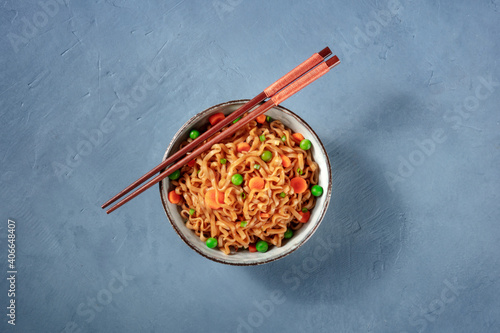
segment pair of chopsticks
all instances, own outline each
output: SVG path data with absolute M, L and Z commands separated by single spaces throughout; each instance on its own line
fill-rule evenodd
M 103 209 L 124 196 L 170 164 L 175 163 L 106 211 L 108 214 L 112 212 L 168 176 L 208 149 L 228 136 L 233 134 L 251 121 L 271 108 L 278 105 L 285 100 L 326 73 L 332 68 L 341 63 L 336 55 L 327 60 L 332 53 L 330 49 L 327 47 L 309 58 L 238 109 L 216 124 L 197 138 L 148 172 L 102 205 Z M 234 120 L 265 100 L 267 97 L 269 99 L 246 116 L 217 135 L 207 142 L 203 144 L 201 143 L 219 131 L 224 127 L 231 124 Z M 190 151 L 189 155 L 183 156 Z

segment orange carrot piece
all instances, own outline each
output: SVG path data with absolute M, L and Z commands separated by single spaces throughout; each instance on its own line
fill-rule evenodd
M 263 115 L 259 115 L 256 119 L 257 122 L 261 124 L 264 124 L 266 122 L 266 118 L 265 114 L 261 114 Z
M 284 155 L 280 155 L 282 159 L 282 163 L 285 168 L 289 167 L 291 165 L 291 161 L 288 157 Z
M 293 135 L 292 133 L 292 138 L 293 138 L 295 142 L 300 143 L 303 139 L 304 141 L 304 136 L 300 133 L 294 133 Z
M 257 252 L 256 245 L 254 244 L 249 244 L 249 252 Z
M 220 197 L 218 193 L 217 196 L 217 200 L 216 197 L 216 191 L 215 189 L 211 189 L 210 191 L 209 189 L 205 195 L 205 203 L 207 207 L 215 210 L 220 208 L 220 203 L 219 205 L 220 199 L 219 201 Z
M 217 199 L 219 203 L 224 204 L 224 193 L 219 191 L 217 191 Z
M 190 161 L 186 164 L 190 167 L 194 167 L 195 163 L 196 165 L 196 160 L 194 159 Z
M 225 118 L 225 115 L 222 113 L 216 113 L 209 117 L 209 121 L 212 126 L 216 124 Z
M 173 204 L 176 204 L 180 202 L 181 198 L 181 196 L 177 194 L 174 190 L 173 190 L 168 193 L 168 197 L 169 201 Z
M 306 180 L 300 177 L 294 177 L 290 182 L 291 187 L 294 189 L 295 193 L 302 193 L 306 191 L 308 187 Z
M 251 189 L 255 189 L 260 190 L 264 189 L 265 183 L 263 179 L 259 177 L 254 177 L 252 178 L 251 178 L 248 184 L 249 188 Z
M 245 142 L 242 142 L 237 145 L 237 151 L 240 152 L 248 152 L 250 149 L 251 148 L 249 144 Z
M 268 218 L 271 216 L 267 213 L 262 213 L 259 215 L 263 218 Z
M 305 212 L 299 212 L 299 213 L 302 217 L 299 221 L 299 222 L 304 223 L 308 222 L 308 221 L 310 217 L 310 213 L 311 215 L 310 211 L 306 211 L 308 212 L 303 213 Z

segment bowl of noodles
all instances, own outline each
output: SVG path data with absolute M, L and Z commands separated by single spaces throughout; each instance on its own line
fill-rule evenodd
M 174 229 L 185 243 L 204 257 L 221 263 L 235 265 L 255 265 L 267 263 L 281 258 L 295 251 L 309 239 L 318 228 L 328 208 L 332 189 L 331 166 L 325 149 L 319 138 L 308 124 L 293 112 L 281 106 L 276 106 L 209 149 L 160 182 L 160 194 L 166 214 Z M 174 136 L 164 156 L 164 160 L 197 137 L 201 131 L 205 130 L 245 104 L 248 100 L 238 100 L 215 105 L 192 117 Z

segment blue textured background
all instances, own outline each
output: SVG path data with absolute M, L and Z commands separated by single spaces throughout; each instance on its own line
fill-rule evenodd
M 243 1 L 239 0 L 195 1 L 3 1 L 0 12 L 0 145 L 1 173 L 0 208 L 1 332 L 32 332 L 500 332 L 500 211 L 499 207 L 500 125 L 500 73 L 498 64 L 500 20 L 498 0 L 464 1 L 359 1 Z M 219 102 L 252 97 L 290 69 L 328 44 L 343 62 L 335 70 L 283 104 L 305 119 L 324 141 L 333 165 L 334 193 L 326 218 L 313 238 L 297 252 L 277 262 L 257 267 L 231 267 L 207 261 L 184 244 L 167 222 L 156 187 L 108 216 L 99 207 L 105 200 L 159 162 L 175 131 L 194 114 Z M 15 329 L 7 324 L 7 218 L 17 221 L 17 319 Z M 322 241 L 330 251 L 318 260 L 315 250 Z

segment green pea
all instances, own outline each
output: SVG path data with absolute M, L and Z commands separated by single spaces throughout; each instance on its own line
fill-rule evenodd
M 259 164 L 255 164 L 254 167 L 254 169 L 259 170 L 261 166 Z
M 211 248 L 215 248 L 217 245 L 218 244 L 217 239 L 211 237 L 206 240 L 206 243 L 207 247 Z
M 266 139 L 265 135 L 260 135 L 259 138 L 261 142 L 264 142 Z
M 242 221 L 240 224 L 240 226 L 244 228 L 245 227 L 247 226 L 247 221 Z
M 221 159 L 220 160 L 221 165 L 222 164 L 226 164 L 227 163 L 227 159 L 223 158 Z
M 193 140 L 199 137 L 200 133 L 198 130 L 192 130 L 189 135 L 192 140 L 193 138 Z
M 242 191 L 241 196 L 244 200 L 246 197 L 246 196 L 245 192 L 243 192 Z
M 239 174 L 236 174 L 231 177 L 231 181 L 234 185 L 238 186 L 242 184 L 243 182 L 243 176 Z
M 266 162 L 269 162 L 272 158 L 272 153 L 269 151 L 264 151 L 261 155 L 261 159 Z
M 194 215 L 195 214 L 195 210 L 194 209 L 190 209 L 189 211 L 189 215 Z
M 262 240 L 261 240 L 256 243 L 256 247 L 257 251 L 264 253 L 265 252 L 268 250 L 268 243 Z
M 312 145 L 310 140 L 306 139 L 305 139 L 301 141 L 299 147 L 300 145 L 300 148 L 304 150 L 308 150 L 310 149 Z
M 175 180 L 179 178 L 181 174 L 180 170 L 178 170 L 174 171 L 171 175 L 170 173 L 169 178 L 171 180 Z
M 297 173 L 300 175 L 302 175 L 303 172 L 302 171 L 299 167 L 297 170 Z
M 302 212 L 305 213 L 309 210 L 306 208 L 302 208 Z
M 286 138 L 287 139 L 285 135 L 283 135 L 281 139 L 283 142 L 286 142 Z
M 270 121 L 271 123 L 273 119 L 269 116 L 266 116 L 266 121 L 270 123 Z
M 286 193 L 285 192 L 281 192 L 280 195 L 281 198 L 285 198 L 286 197 Z
M 201 171 L 202 170 L 197 170 L 197 176 Z
M 311 189 L 311 194 L 316 197 L 318 197 L 322 195 L 323 193 L 323 189 L 322 187 L 318 185 L 314 185 Z
M 241 118 L 242 117 L 240 117 L 236 118 L 233 122 L 233 124 L 237 123 Z
M 293 236 L 293 232 L 289 227 L 284 234 L 284 238 L 287 239 L 291 238 Z

